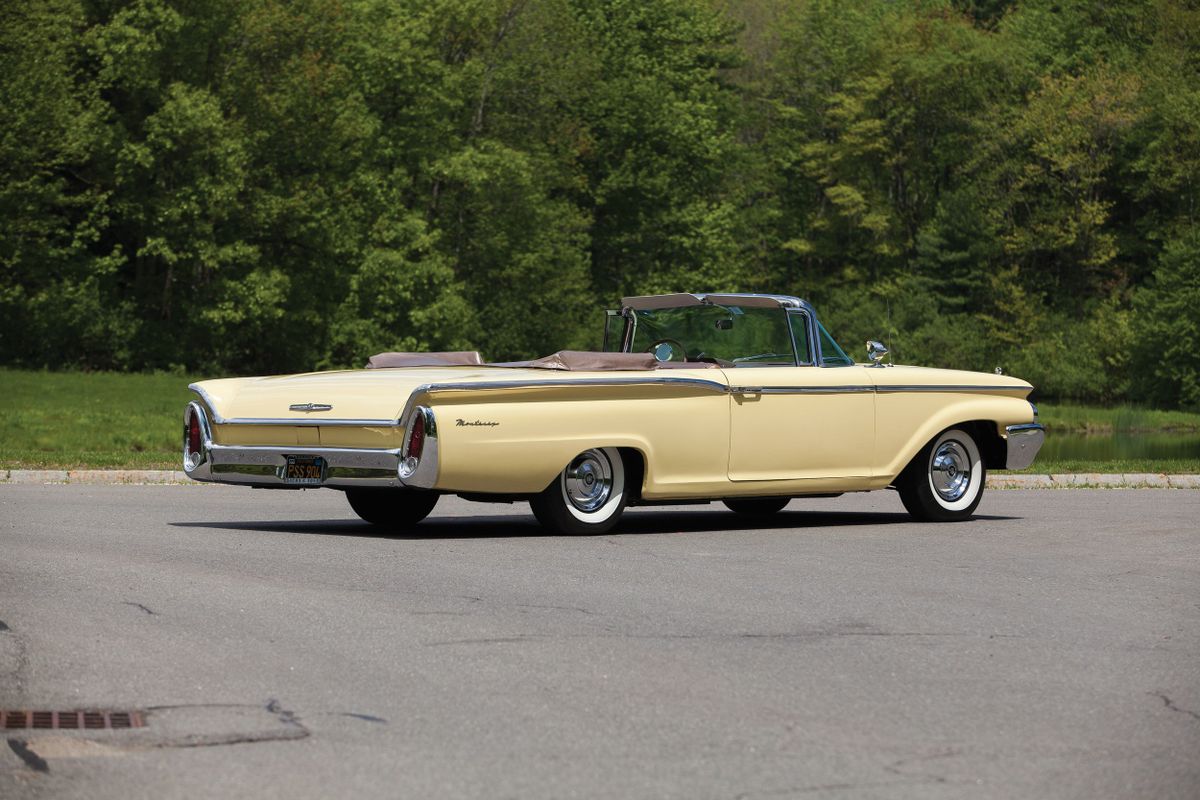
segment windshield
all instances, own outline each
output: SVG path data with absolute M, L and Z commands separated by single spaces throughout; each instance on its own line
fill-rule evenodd
M 670 345 L 669 361 L 711 361 L 727 365 L 784 364 L 793 366 L 796 362 L 786 311 L 781 308 L 772 308 L 705 305 L 672 308 L 635 310 L 636 323 L 631 352 L 649 352 L 662 342 Z

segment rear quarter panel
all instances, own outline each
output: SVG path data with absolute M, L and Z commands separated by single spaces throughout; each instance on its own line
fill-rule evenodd
M 565 382 L 551 387 L 436 392 L 414 398 L 416 402 L 431 407 L 436 415 L 439 444 L 439 474 L 435 488 L 452 491 L 525 494 L 539 492 L 579 453 L 591 447 L 628 447 L 641 452 L 648 466 L 645 485 L 649 497 L 668 487 L 725 480 L 729 431 L 728 397 L 722 390 L 668 385 L 622 386 L 580 386 Z M 708 371 L 702 378 L 713 382 L 716 371 Z M 672 377 L 688 377 L 676 370 Z

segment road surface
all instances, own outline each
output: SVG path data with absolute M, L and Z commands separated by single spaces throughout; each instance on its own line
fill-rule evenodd
M 767 525 L 741 520 L 718 505 L 630 510 L 617 532 L 591 539 L 545 536 L 522 505 L 480 505 L 447 498 L 412 536 L 373 537 L 335 491 L 276 492 L 209 486 L 0 486 L 0 709 L 142 711 L 146 727 L 111 731 L 0 730 L 0 798 L 246 797 L 578 798 L 1197 798 L 1200 783 L 1200 492 L 1189 490 L 988 491 L 973 522 L 947 525 L 914 524 L 891 492 L 794 502 Z

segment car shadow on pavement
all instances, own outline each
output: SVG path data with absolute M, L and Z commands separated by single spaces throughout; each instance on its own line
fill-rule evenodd
M 789 531 L 874 525 L 917 526 L 959 531 L 971 522 L 942 525 L 915 522 L 904 512 L 783 511 L 766 518 L 749 518 L 718 510 L 672 511 L 635 509 L 626 512 L 617 527 L 601 536 L 672 534 L 721 531 Z M 479 539 L 552 537 L 556 535 L 541 527 L 532 515 L 509 515 L 432 516 L 410 530 L 389 530 L 377 528 L 356 519 L 220 521 L 182 521 L 168 523 L 174 527 L 219 529 L 279 533 L 329 535 L 364 538 L 416 540 L 431 539 Z M 973 520 L 1016 520 L 1020 517 L 994 515 L 976 515 Z

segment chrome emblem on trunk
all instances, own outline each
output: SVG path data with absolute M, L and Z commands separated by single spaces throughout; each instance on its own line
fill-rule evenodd
M 301 404 L 294 404 L 289 406 L 289 411 L 310 412 L 319 412 L 332 410 L 333 406 L 328 404 L 314 403 L 305 403 Z

